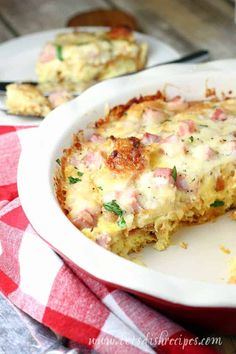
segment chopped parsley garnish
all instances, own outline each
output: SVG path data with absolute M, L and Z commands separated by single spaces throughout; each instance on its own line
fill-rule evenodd
M 68 179 L 70 184 L 74 184 L 78 182 L 81 182 L 81 179 L 79 178 L 74 178 L 73 176 L 69 176 Z
M 121 216 L 117 222 L 118 226 L 122 229 L 127 228 L 127 225 L 125 219 L 122 217 Z
M 201 127 L 208 127 L 208 125 L 200 124 Z
M 117 223 L 120 228 L 126 228 L 127 226 L 126 222 L 123 216 L 123 211 L 117 203 L 116 200 L 112 200 L 111 202 L 105 203 L 103 205 L 105 209 L 106 210 L 115 214 L 119 216 Z
M 59 166 L 61 166 L 61 162 L 59 158 L 57 158 L 56 161 Z
M 63 61 L 64 59 L 63 60 L 62 46 L 61 45 L 57 45 L 56 48 L 56 56 L 58 60 Z
M 175 165 L 172 170 L 172 173 L 171 174 L 174 180 L 175 182 L 177 178 L 177 170 Z
M 79 170 L 77 173 L 78 177 L 79 176 L 81 177 L 85 174 L 81 172 Z M 77 170 L 79 169 L 75 166 L 73 167 Z
M 192 144 L 194 140 L 194 137 L 192 136 L 190 136 L 189 139 Z
M 210 207 L 220 207 L 224 205 L 224 201 L 216 199 L 213 203 L 210 204 Z
M 102 192 L 103 188 L 100 186 L 98 186 L 98 190 L 99 188 Z
M 123 212 L 119 205 L 117 204 L 116 200 L 112 200 L 111 202 L 105 203 L 104 204 L 104 208 L 108 211 L 112 212 L 119 216 L 122 216 L 123 214 Z

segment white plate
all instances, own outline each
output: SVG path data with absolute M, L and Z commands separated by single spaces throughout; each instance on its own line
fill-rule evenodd
M 37 79 L 35 72 L 35 67 L 36 61 L 41 50 L 45 43 L 53 39 L 57 33 L 66 32 L 71 32 L 72 28 L 62 28 L 48 31 L 35 33 L 10 40 L 0 45 L 0 81 L 28 81 L 36 81 Z M 140 41 L 146 42 L 149 47 L 149 53 L 147 65 L 148 66 L 176 59 L 180 56 L 175 49 L 159 40 L 147 35 L 139 33 L 135 33 L 135 37 Z M 41 120 L 33 118 L 21 118 L 14 116 L 8 116 L 0 111 L 0 125 L 15 124 L 13 125 L 39 124 Z M 80 27 L 81 30 L 90 31 L 94 31 L 105 28 L 103 27 Z
M 236 61 L 231 60 L 197 65 L 174 65 L 151 69 L 129 77 L 118 78 L 97 84 L 86 91 L 79 97 L 51 112 L 36 131 L 27 148 L 23 148 L 18 171 L 18 186 L 22 205 L 32 225 L 45 240 L 80 267 L 98 278 L 131 290 L 183 305 L 217 307 L 236 307 L 236 286 L 225 284 L 228 261 L 231 256 L 236 254 L 236 240 L 235 236 L 236 224 L 226 216 L 220 218 L 215 222 L 180 230 L 173 239 L 177 244 L 179 240 L 188 242 L 189 248 L 185 250 L 176 245 L 161 253 L 155 251 L 150 247 L 145 249 L 143 258 L 148 267 L 143 267 L 126 260 L 104 249 L 88 239 L 74 226 L 68 220 L 61 210 L 54 195 L 53 177 L 56 166 L 55 160 L 61 155 L 63 148 L 70 145 L 72 134 L 80 128 L 84 128 L 88 123 L 103 115 L 105 103 L 109 103 L 111 107 L 117 104 L 125 103 L 129 99 L 136 96 L 154 93 L 157 89 L 164 90 L 168 98 L 180 94 L 188 100 L 205 98 L 206 87 L 215 88 L 219 98 L 230 91 L 232 96 L 236 96 Z M 219 250 L 221 244 L 230 248 L 233 253 L 230 257 Z M 109 97 L 108 101 L 103 97 Z

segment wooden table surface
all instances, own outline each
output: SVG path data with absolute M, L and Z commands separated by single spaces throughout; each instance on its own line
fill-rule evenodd
M 104 8 L 102 9 L 115 8 L 122 9 L 132 14 L 137 18 L 141 28 L 143 31 L 159 38 L 176 48 L 181 53 L 185 53 L 197 48 L 209 48 L 213 59 L 234 57 L 236 53 L 236 25 L 234 19 L 234 2 L 231 0 L 150 0 L 146 1 L 140 0 L 55 0 L 26 0 L 22 1 L 16 0 L 0 0 L 0 42 L 14 37 L 30 33 L 54 28 L 63 27 L 69 18 L 79 12 L 83 12 L 96 8 Z
M 232 58 L 236 56 L 236 31 L 234 1 L 228 0 L 115 0 L 26 0 L 22 1 L 16 0 L 0 0 L 0 42 L 28 33 L 56 28 L 64 27 L 68 19 L 75 14 L 93 9 L 121 9 L 132 14 L 138 21 L 139 25 L 143 32 L 148 33 L 162 40 L 176 48 L 182 54 L 187 53 L 198 48 L 205 48 L 210 50 L 212 59 L 228 58 Z M 236 338 L 232 337 L 223 337 L 223 345 L 217 348 L 221 353 L 230 354 L 236 354 Z

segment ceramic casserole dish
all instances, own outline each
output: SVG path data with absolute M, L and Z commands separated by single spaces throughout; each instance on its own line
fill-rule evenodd
M 231 256 L 236 256 L 236 224 L 227 215 L 219 218 L 215 222 L 180 230 L 176 236 L 176 240 L 189 242 L 190 248 L 184 251 L 177 244 L 169 247 L 166 251 L 160 252 L 148 247 L 142 254 L 146 266 L 142 266 L 114 254 L 101 247 L 84 236 L 67 218 L 62 211 L 55 196 L 54 179 L 57 158 L 62 155 L 63 148 L 70 146 L 73 134 L 104 115 L 104 107 L 126 103 L 129 99 L 143 95 L 153 94 L 159 90 L 163 92 L 168 99 L 179 95 L 188 100 L 203 100 L 212 88 L 218 98 L 236 97 L 236 60 L 226 60 L 197 65 L 170 65 L 146 70 L 139 73 L 102 82 L 90 88 L 74 100 L 52 111 L 33 133 L 23 148 L 18 171 L 18 185 L 20 198 L 25 212 L 34 228 L 47 243 L 61 255 L 73 263 L 75 269 L 81 269 L 102 281 L 135 294 L 175 319 L 187 323 L 230 334 L 236 334 L 236 285 L 227 284 L 227 270 L 229 257 L 218 250 L 220 244 L 227 244 L 232 251 Z

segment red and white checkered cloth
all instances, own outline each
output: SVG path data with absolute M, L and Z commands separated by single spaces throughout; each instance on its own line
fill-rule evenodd
M 35 232 L 24 214 L 18 197 L 16 181 L 17 166 L 22 144 L 25 134 L 30 134 L 33 128 L 5 126 L 0 128 L 0 290 L 12 303 L 38 321 L 49 327 L 59 334 L 71 340 L 70 347 L 76 347 L 76 342 L 84 345 L 100 353 L 127 353 L 131 354 L 142 353 L 182 353 L 184 347 L 186 353 L 216 353 L 212 348 L 196 345 L 195 337 L 181 327 L 125 292 L 112 288 L 100 283 L 83 272 L 75 274 L 72 267 L 65 263 Z M 174 343 L 174 338 L 182 338 Z

